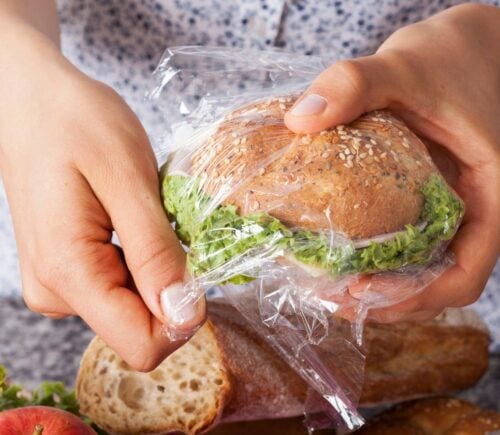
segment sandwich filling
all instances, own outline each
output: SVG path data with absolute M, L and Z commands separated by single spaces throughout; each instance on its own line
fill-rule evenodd
M 431 175 L 422 188 L 424 205 L 417 225 L 408 224 L 400 232 L 377 236 L 369 240 L 348 240 L 343 238 L 337 243 L 331 234 L 313 232 L 308 230 L 288 228 L 279 220 L 263 211 L 241 216 L 234 205 L 221 205 L 214 207 L 212 198 L 204 193 L 197 178 L 176 174 L 164 176 L 162 183 L 162 194 L 164 206 L 180 240 L 189 247 L 188 270 L 195 277 L 226 268 L 228 264 L 241 264 L 252 256 L 269 259 L 286 255 L 307 266 L 323 269 L 333 277 L 398 270 L 407 266 L 427 264 L 431 262 L 439 246 L 453 237 L 463 214 L 463 204 L 449 188 L 443 178 L 437 174 Z M 255 278 L 248 272 L 235 268 L 234 273 L 226 269 L 224 282 L 242 284 Z

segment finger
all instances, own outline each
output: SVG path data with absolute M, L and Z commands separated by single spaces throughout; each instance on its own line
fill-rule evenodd
M 81 241 L 73 248 L 79 259 L 72 258 L 67 261 L 67 270 L 63 279 L 65 285 L 74 289 L 66 295 L 66 300 L 92 329 L 133 368 L 140 371 L 150 371 L 163 361 L 169 354 L 182 345 L 183 341 L 170 342 L 164 333 L 162 323 L 153 315 L 145 304 L 140 295 L 125 287 L 128 273 L 120 258 L 119 252 L 110 244 L 104 244 L 93 241 Z
M 408 312 L 413 312 L 425 309 L 425 303 L 426 299 L 424 287 L 435 278 L 437 271 L 435 267 L 427 269 L 423 268 L 417 273 L 410 275 L 387 272 L 363 276 L 349 286 L 349 293 L 364 305 L 373 309 L 382 309 L 389 306 L 393 311 Z
M 162 323 L 153 315 L 145 304 L 140 294 L 127 287 L 131 280 L 130 274 L 125 265 L 121 253 L 111 242 L 111 222 L 97 199 L 90 190 L 88 184 L 81 175 L 72 171 L 71 175 L 61 174 L 66 183 L 56 183 L 51 190 L 57 194 L 57 204 L 64 204 L 64 214 L 55 207 L 36 208 L 43 211 L 42 221 L 45 231 L 36 231 L 40 235 L 35 244 L 44 255 L 37 255 L 38 265 L 37 277 L 46 287 L 54 289 L 55 294 L 80 315 L 91 328 L 133 368 L 143 371 L 152 370 L 169 354 L 182 344 L 182 339 L 172 344 L 164 334 Z
M 95 193 L 111 218 L 112 224 L 117 233 L 125 255 L 126 263 L 132 275 L 135 284 L 145 303 L 156 318 L 174 328 L 187 333 L 198 328 L 205 318 L 205 302 L 198 292 L 192 291 L 184 281 L 186 264 L 185 254 L 167 219 L 160 196 L 157 168 L 155 159 L 150 157 L 151 149 L 144 135 L 142 143 L 122 144 L 110 157 L 114 160 L 103 166 L 109 169 L 105 175 L 97 175 L 91 167 L 86 175 Z M 121 165 L 115 165 L 114 161 L 119 161 Z
M 319 131 L 335 125 L 346 123 L 352 121 L 363 113 L 372 110 L 387 107 L 395 95 L 398 80 L 393 72 L 394 67 L 389 67 L 383 55 L 375 55 L 356 59 L 338 62 L 320 74 L 304 94 L 297 101 L 292 108 L 285 116 L 285 122 L 288 128 L 298 133 L 306 133 Z
M 450 249 L 454 254 L 456 265 L 446 271 L 428 287 L 429 297 L 433 299 L 435 306 L 463 307 L 473 303 L 479 298 L 488 280 L 489 274 L 498 258 L 497 249 L 487 235 L 492 231 L 476 222 L 472 222 L 463 226 L 457 234 L 456 238 L 451 245 Z M 479 231 L 486 233 L 486 238 L 481 237 Z
M 404 312 L 396 310 L 390 309 L 381 309 L 379 310 L 370 310 L 367 317 L 369 320 L 381 323 L 410 322 L 421 322 L 431 320 L 437 317 L 442 311 L 438 309 L 436 310 L 427 310 L 411 312 Z

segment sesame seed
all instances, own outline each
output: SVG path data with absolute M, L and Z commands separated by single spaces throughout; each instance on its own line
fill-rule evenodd
M 329 156 L 329 152 L 323 152 L 321 155 L 322 158 L 327 158 Z
M 241 139 L 241 144 L 242 144 L 246 143 L 248 138 L 246 136 Z
M 352 168 L 353 167 L 353 163 L 352 160 L 348 160 L 345 165 L 347 165 L 348 168 Z
M 310 144 L 312 141 L 312 139 L 310 135 L 307 135 L 302 137 L 301 142 L 304 144 Z
M 259 176 L 260 174 L 262 176 L 265 172 L 265 168 L 260 168 L 259 172 Z
M 370 148 L 369 147 L 368 154 L 371 156 L 373 156 L 373 150 Z
M 405 134 L 401 131 L 398 131 L 398 135 L 401 137 Z
M 376 156 L 374 158 L 375 162 L 376 162 L 380 163 L 380 159 Z
M 422 164 L 419 160 L 416 160 L 416 164 L 419 166 L 423 165 Z
M 352 208 L 357 209 L 361 206 L 359 205 L 361 204 L 357 203 L 353 205 L 355 206 Z
M 383 159 L 385 159 L 386 155 L 387 157 L 387 152 L 384 152 L 379 156 Z
M 285 110 L 286 110 L 286 108 L 285 104 L 279 104 L 280 109 Z
M 359 155 L 362 159 L 366 157 L 367 155 L 367 153 L 365 152 L 360 153 Z
M 377 145 L 377 143 L 374 139 L 370 139 L 370 143 L 374 145 Z
M 350 149 L 346 147 L 345 151 L 343 152 L 347 155 L 351 154 L 350 153 Z
M 328 132 L 327 130 L 322 130 L 320 133 L 321 136 L 325 136 Z
M 354 156 L 352 155 L 348 155 L 347 158 L 348 161 L 350 161 L 354 159 Z
M 343 160 L 347 159 L 346 158 L 345 155 L 341 152 L 340 154 L 339 152 L 339 157 Z

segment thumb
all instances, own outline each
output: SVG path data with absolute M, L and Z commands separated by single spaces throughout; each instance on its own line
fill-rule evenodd
M 291 109 L 285 116 L 285 122 L 288 128 L 297 133 L 310 133 L 320 131 L 339 124 L 348 123 L 367 111 L 383 108 L 388 106 L 394 93 L 395 82 L 391 73 L 392 69 L 387 64 L 382 54 L 337 62 L 318 76 L 304 94 L 299 98 Z
M 156 166 L 144 164 L 144 160 L 137 158 L 132 167 L 127 170 L 116 170 L 112 177 L 108 177 L 108 182 L 99 186 L 96 193 L 109 215 L 123 250 L 127 267 L 131 274 L 137 289 L 147 307 L 165 326 L 172 338 L 188 338 L 205 320 L 205 302 L 202 291 L 185 283 L 186 255 L 168 220 L 162 206 Z

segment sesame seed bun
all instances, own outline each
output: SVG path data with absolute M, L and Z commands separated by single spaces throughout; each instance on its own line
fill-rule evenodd
M 342 125 L 314 134 L 295 134 L 286 128 L 283 119 L 285 113 L 293 104 L 294 98 L 287 97 L 249 104 L 233 112 L 223 120 L 212 137 L 197 150 L 192 159 L 192 173 L 201 178 L 203 190 L 222 203 L 236 205 L 242 215 L 258 211 L 266 212 L 292 228 L 303 228 L 318 232 L 335 230 L 353 239 L 365 238 L 400 230 L 407 224 L 416 224 L 421 213 L 424 198 L 420 190 L 430 174 L 436 170 L 424 145 L 403 123 L 386 110 L 370 112 L 348 125 Z

